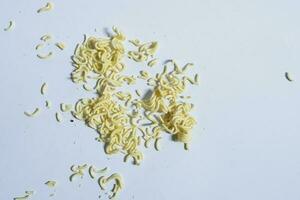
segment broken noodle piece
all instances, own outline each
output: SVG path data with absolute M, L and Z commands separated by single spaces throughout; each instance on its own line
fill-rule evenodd
M 45 6 L 37 10 L 37 14 L 38 13 L 44 12 L 52 10 L 54 6 L 53 7 L 53 3 L 49 2 L 45 5 Z
M 24 112 L 25 115 L 29 117 L 33 117 L 37 115 L 40 111 L 39 107 L 38 109 L 37 107 L 32 113 L 26 112 Z
M 3 30 L 5 31 L 9 31 L 13 30 L 15 26 L 15 22 L 14 21 L 10 21 L 8 27 Z
M 41 59 L 46 59 L 50 58 L 53 54 L 52 52 L 47 53 L 49 54 L 43 55 L 37 54 L 37 57 Z

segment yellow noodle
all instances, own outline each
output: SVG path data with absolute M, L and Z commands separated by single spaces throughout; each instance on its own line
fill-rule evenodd
M 46 106 L 47 108 L 51 108 L 52 104 L 48 99 L 46 102 Z
M 15 22 L 14 21 L 10 21 L 8 27 L 3 30 L 5 31 L 9 31 L 13 30 L 15 26 Z
M 52 39 L 51 35 L 48 34 L 43 36 L 39 39 L 41 40 L 45 42 L 46 42 Z
M 32 113 L 26 112 L 24 112 L 25 115 L 29 117 L 33 117 L 37 115 L 40 111 L 39 107 L 38 109 L 37 107 Z
M 159 149 L 159 144 L 158 143 L 161 138 L 160 137 L 156 139 L 155 140 L 154 146 L 157 151 L 159 151 L 160 147 Z
M 93 88 L 87 85 L 88 84 L 83 84 L 83 86 L 84 90 L 89 91 L 93 91 Z
M 139 90 L 135 90 L 135 91 L 137 95 L 137 96 L 141 97 L 141 94 Z
M 54 6 L 53 7 L 53 3 L 49 2 L 45 5 L 45 6 L 37 10 L 37 14 L 38 13 L 44 12 L 52 10 Z
M 194 82 L 195 84 L 199 84 L 199 75 L 197 73 L 194 78 Z
M 108 168 L 106 167 L 102 169 L 98 170 L 94 168 L 96 167 L 93 166 L 90 166 L 88 171 L 91 178 L 94 179 L 95 177 L 95 175 L 93 174 L 97 173 L 97 174 L 106 172 Z
M 151 60 L 146 64 L 150 67 L 152 67 L 157 64 L 158 59 L 152 59 L 154 60 Z
M 293 80 L 290 75 L 290 73 L 286 72 L 285 74 L 285 78 L 289 81 L 292 82 L 290 81 L 294 81 Z
M 64 50 L 65 48 L 65 44 L 62 42 L 57 43 L 55 44 L 60 50 Z
M 56 186 L 56 181 L 48 181 L 44 184 L 46 185 L 47 185 L 47 186 L 52 188 Z
M 35 49 L 37 50 L 41 49 L 44 45 L 45 44 L 39 44 L 37 45 L 36 45 Z
M 62 115 L 60 113 L 56 112 L 55 117 L 57 121 L 57 122 L 61 122 L 62 120 Z
M 41 94 L 44 95 L 47 91 L 48 87 L 46 83 L 43 83 L 41 87 Z
M 37 57 L 41 59 L 46 59 L 50 58 L 53 54 L 52 52 L 47 53 L 49 54 L 43 55 L 37 54 Z

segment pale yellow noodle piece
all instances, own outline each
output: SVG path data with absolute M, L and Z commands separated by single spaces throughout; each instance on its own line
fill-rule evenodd
M 47 53 L 49 54 L 43 55 L 37 54 L 37 57 L 41 59 L 46 59 L 50 58 L 53 54 L 52 52 Z
M 86 84 L 83 84 L 83 86 L 84 90 L 89 91 L 93 91 L 93 87 L 90 86 Z
M 85 165 L 79 165 L 75 166 L 77 165 L 72 165 L 70 169 L 71 169 L 72 172 L 74 172 L 69 178 L 70 182 L 72 182 L 75 177 L 80 176 L 82 179 L 84 174 L 83 170 L 87 167 L 87 164 L 83 164 Z
M 54 6 L 53 7 L 53 3 L 49 2 L 45 5 L 45 6 L 37 10 L 37 14 L 38 13 L 44 12 L 52 10 Z
M 65 44 L 62 42 L 57 43 L 55 44 L 60 50 L 64 50 L 65 48 Z
M 195 85 L 197 83 L 193 82 L 195 81 L 190 78 L 185 76 L 184 78 L 192 84 Z
M 60 113 L 56 112 L 55 117 L 57 122 L 61 122 L 62 120 L 62 115 Z
M 194 82 L 197 84 L 199 84 L 199 75 L 197 73 L 194 78 Z
M 46 42 L 52 39 L 51 35 L 47 34 L 43 36 L 39 39 L 41 40 L 45 42 Z
M 73 109 L 71 108 L 74 107 L 70 104 L 61 103 L 60 106 L 60 110 L 63 112 L 67 112 Z
M 137 95 L 137 96 L 141 97 L 141 94 L 139 90 L 135 90 L 135 91 Z
M 188 143 L 184 143 L 184 148 L 185 150 L 189 150 L 189 146 Z
M 45 83 L 43 83 L 41 87 L 41 94 L 43 95 L 47 92 L 48 88 L 47 84 Z
M 149 79 L 149 73 L 145 71 L 140 71 L 141 76 L 147 79 L 148 77 Z
M 56 185 L 56 181 L 48 181 L 44 184 L 51 188 L 55 187 Z
M 70 182 L 72 182 L 76 176 L 78 176 L 82 177 L 83 175 L 79 173 L 76 173 L 72 174 L 69 178 Z
M 154 144 L 155 149 L 158 151 L 160 150 L 159 145 L 159 140 L 162 138 L 158 137 L 160 138 L 156 138 Z
M 48 109 L 51 108 L 52 104 L 48 99 L 46 102 L 46 106 Z
M 26 200 L 34 194 L 34 191 L 25 191 L 25 195 L 20 197 L 16 197 L 12 199 L 14 200 Z
M 182 68 L 181 70 L 177 63 L 173 60 L 171 62 L 173 63 L 174 67 L 174 72 L 178 74 L 181 74 L 182 72 Z
M 14 21 L 10 21 L 8 27 L 3 30 L 5 31 L 9 31 L 13 30 L 15 26 L 15 22 Z
M 105 190 L 105 186 L 106 182 L 107 182 L 105 177 L 103 176 L 101 176 L 98 180 L 98 184 L 102 190 Z
M 37 108 L 31 113 L 25 111 L 24 114 L 29 117 L 33 117 L 37 115 L 40 111 L 40 110 L 41 109 Z
M 79 165 L 76 167 L 80 170 L 83 170 L 87 168 L 88 165 L 86 164 L 82 164 L 84 165 Z
M 31 196 L 29 195 L 24 195 L 26 196 L 19 197 L 15 197 L 14 200 L 26 200 Z
M 104 168 L 99 170 L 95 169 L 95 167 L 94 166 L 90 166 L 88 171 L 91 178 L 94 179 L 95 178 L 95 174 L 94 176 L 95 172 L 97 174 L 104 173 L 109 169 L 106 167 Z
M 140 41 L 137 39 L 133 39 L 135 40 L 130 40 L 128 41 L 134 45 L 134 46 L 139 47 L 140 45 Z
M 91 178 L 94 179 L 95 177 L 93 173 L 94 169 L 93 166 L 90 166 L 88 171 Z
M 35 49 L 37 50 L 41 49 L 44 45 L 45 44 L 39 44 L 37 45 L 36 45 Z
M 119 192 L 119 191 L 123 189 L 124 185 L 123 180 L 121 176 L 119 174 L 115 173 L 116 174 L 113 174 L 110 176 L 105 180 L 105 184 L 110 181 L 114 180 L 115 181 L 115 185 L 112 191 L 113 193 L 111 197 L 109 198 L 114 198 Z
M 182 72 L 184 72 L 190 67 L 191 67 L 195 65 L 192 63 L 188 63 L 182 68 Z
M 34 191 L 25 191 L 25 194 L 29 195 L 33 195 L 34 193 Z
M 292 80 L 293 82 L 293 80 L 288 72 L 286 72 L 285 75 L 286 79 L 291 82 Z
M 158 59 L 152 59 L 154 60 L 151 60 L 146 64 L 150 67 L 152 67 L 157 64 Z

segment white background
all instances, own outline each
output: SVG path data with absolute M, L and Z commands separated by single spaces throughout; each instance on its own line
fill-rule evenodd
M 0 200 L 6 200 L 22 194 L 27 190 L 35 190 L 36 194 L 33 199 L 97 199 L 99 192 L 98 185 L 87 176 L 72 183 L 68 182 L 69 168 L 72 164 L 90 163 L 100 167 L 110 166 L 111 172 L 122 173 L 126 185 L 119 198 L 123 200 L 179 200 L 183 199 L 228 200 L 251 200 L 256 199 L 267 200 L 300 200 L 300 127 L 299 122 L 300 82 L 300 34 L 299 17 L 300 1 L 292 0 L 194 0 L 190 1 L 170 0 L 154 0 L 150 1 L 132 0 L 113 1 L 91 0 L 52 0 L 55 6 L 54 10 L 48 13 L 37 14 L 36 10 L 44 5 L 47 1 L 21 0 L 1 0 L 0 5 L 0 108 Z M 175 58 L 181 65 L 190 62 L 195 63 L 194 71 L 200 74 L 202 84 L 198 87 L 190 87 L 187 93 L 192 95 L 195 108 L 194 115 L 199 122 L 192 132 L 194 136 L 189 153 L 183 150 L 182 145 L 172 142 L 167 135 L 162 141 L 160 153 L 152 148 L 143 150 L 145 158 L 141 166 L 137 167 L 123 162 L 120 156 L 105 156 L 101 145 L 94 140 L 96 133 L 79 121 L 70 122 L 71 116 L 65 114 L 63 123 L 59 124 L 55 121 L 54 114 L 58 109 L 59 103 L 73 103 L 84 96 L 92 96 L 70 81 L 69 75 L 72 70 L 70 59 L 76 44 L 83 40 L 83 34 L 105 36 L 104 29 L 117 25 L 130 39 L 138 38 L 144 41 L 158 40 L 160 47 L 158 56 L 161 60 Z M 54 57 L 46 61 L 38 59 L 34 48 L 43 34 L 50 34 L 54 36 L 53 42 L 64 41 L 67 45 L 66 51 L 59 51 L 53 45 L 46 48 L 54 50 Z M 24 110 L 32 110 L 38 106 L 43 109 L 39 117 L 32 119 L 23 115 Z M 53 192 L 42 183 L 50 179 L 59 181 L 53 198 L 47 197 Z M 39 88 L 44 81 L 49 84 L 49 93 L 44 97 L 40 95 Z M 10 32 L 3 31 L 10 20 L 15 20 L 16 28 Z M 129 72 L 139 70 L 142 66 L 128 62 Z M 49 110 L 44 109 L 44 103 L 47 99 L 52 101 L 53 107 Z M 283 75 L 287 70 L 295 80 L 288 82 Z

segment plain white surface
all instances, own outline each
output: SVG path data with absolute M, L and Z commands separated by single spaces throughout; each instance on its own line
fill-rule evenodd
M 149 1 L 131 0 L 115 1 L 89 0 L 64 1 L 52 0 L 55 6 L 54 10 L 48 13 L 37 14 L 36 10 L 44 5 L 47 1 L 19 0 L 1 0 L 0 5 L 0 77 L 1 105 L 0 120 L 0 200 L 6 200 L 22 194 L 26 190 L 33 190 L 37 192 L 33 199 L 98 199 L 99 187 L 87 177 L 74 183 L 68 183 L 69 167 L 73 164 L 89 163 L 100 167 L 109 166 L 112 172 L 118 172 L 123 175 L 126 185 L 119 199 L 156 200 L 204 199 L 209 200 L 251 200 L 255 199 L 268 200 L 300 200 L 300 137 L 299 112 L 300 50 L 299 1 L 293 0 L 280 1 L 276 0 L 238 0 L 183 1 L 179 0 Z M 58 110 L 59 102 L 73 102 L 88 94 L 69 80 L 69 75 L 72 70 L 70 59 L 76 44 L 82 41 L 83 34 L 105 36 L 103 29 L 117 25 L 130 38 L 138 38 L 144 41 L 158 40 L 160 46 L 158 57 L 162 59 L 174 58 L 181 64 L 193 61 L 196 65 L 194 72 L 200 72 L 201 87 L 190 87 L 189 92 L 196 107 L 194 114 L 199 122 L 193 131 L 194 138 L 189 152 L 184 151 L 181 145 L 170 141 L 167 136 L 162 142 L 162 150 L 158 152 L 151 148 L 144 151 L 145 159 L 141 166 L 137 167 L 123 162 L 120 156 L 109 157 L 103 153 L 102 146 L 94 140 L 95 132 L 78 121 L 71 123 L 69 115 L 64 115 L 64 122 L 58 125 L 53 114 Z M 41 36 L 48 33 L 54 36 L 54 41 L 64 41 L 67 45 L 66 50 L 61 52 L 52 46 L 47 47 L 56 53 L 52 59 L 45 61 L 37 59 L 34 48 Z M 24 110 L 31 110 L 38 106 L 43 106 L 46 99 L 51 100 L 53 104 L 52 109 L 42 112 L 38 118 L 30 119 L 23 115 Z M 42 184 L 49 179 L 58 180 L 54 198 L 48 198 L 52 191 Z M 44 97 L 40 95 L 39 88 L 44 81 L 49 84 L 49 93 Z M 10 32 L 1 31 L 7 26 L 9 20 L 15 20 L 16 28 Z M 290 72 L 296 81 L 290 83 L 283 77 L 286 71 Z M 133 71 L 140 66 L 130 63 Z

